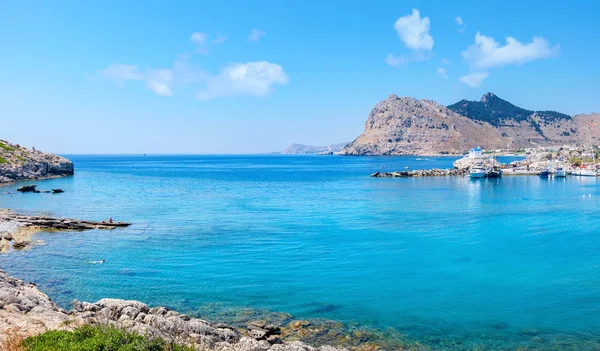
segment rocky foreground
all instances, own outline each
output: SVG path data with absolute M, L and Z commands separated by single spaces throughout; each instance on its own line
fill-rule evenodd
M 53 178 L 70 175 L 74 175 L 74 167 L 72 162 L 65 158 L 33 149 L 29 149 L 16 144 L 12 144 L 6 141 L 0 140 L 0 184 L 24 180 Z
M 92 303 L 73 301 L 73 309 L 69 311 L 60 308 L 46 295 L 38 290 L 34 283 L 26 283 L 9 275 L 0 269 L 0 341 L 7 331 L 16 328 L 30 336 L 49 330 L 74 328 L 83 324 L 94 325 L 112 325 L 153 337 L 160 337 L 171 342 L 196 346 L 200 350 L 240 351 L 346 351 L 330 346 L 312 347 L 299 341 L 285 342 L 281 340 L 279 327 L 258 322 L 249 323 L 245 332 L 221 323 L 210 323 L 204 320 L 187 316 L 163 307 L 150 307 L 141 302 L 112 299 L 105 299 Z

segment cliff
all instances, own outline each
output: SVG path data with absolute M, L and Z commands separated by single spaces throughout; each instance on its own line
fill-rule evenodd
M 434 101 L 428 100 L 420 100 L 410 97 L 400 97 L 392 95 L 385 100 L 377 104 L 370 114 L 365 124 L 364 131 L 359 137 L 349 144 L 341 151 L 341 155 L 415 155 L 445 153 L 452 154 L 460 154 L 476 145 L 484 145 L 488 147 L 505 147 L 510 140 L 502 136 L 498 130 L 491 125 L 467 118 Z
M 491 93 L 487 93 L 478 101 L 463 100 L 447 107 L 430 100 L 420 100 L 410 97 L 400 97 L 393 95 L 376 105 L 369 115 L 362 134 L 341 151 L 341 155 L 415 155 L 442 154 L 463 154 L 473 147 L 479 145 L 486 149 L 519 148 L 572 144 L 579 145 L 589 145 L 588 128 L 593 143 L 600 139 L 600 114 L 593 114 L 570 116 L 556 111 L 532 111 L 515 106 Z
M 74 174 L 74 170 L 73 163 L 65 158 L 33 149 L 29 149 L 6 141 L 0 140 L 0 184 L 29 179 L 40 179 L 64 176 Z

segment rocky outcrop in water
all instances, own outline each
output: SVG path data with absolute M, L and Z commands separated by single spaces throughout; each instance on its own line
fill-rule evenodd
M 495 159 L 490 157 L 482 157 L 476 158 L 464 157 L 457 160 L 453 163 L 453 167 L 457 169 L 464 170 L 470 170 L 475 164 L 480 164 L 487 168 L 498 167 L 502 164 Z
M 0 184 L 30 179 L 41 179 L 65 176 L 74 174 L 74 168 L 73 163 L 66 158 L 47 153 L 44 153 L 34 149 L 29 149 L 6 141 L 0 140 Z

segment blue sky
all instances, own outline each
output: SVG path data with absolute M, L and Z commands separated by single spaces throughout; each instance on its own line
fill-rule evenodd
M 600 9 L 600 3 L 592 1 L 511 1 L 493 2 L 471 1 L 328 1 L 61 1 L 51 2 L 29 1 L 4 3 L 0 18 L 0 119 L 0 138 L 58 153 L 259 153 L 281 150 L 293 142 L 318 145 L 350 141 L 361 132 L 371 107 L 391 94 L 431 99 L 447 105 L 464 98 L 477 101 L 488 90 L 522 107 L 532 109 L 551 109 L 570 114 L 600 112 L 600 39 L 600 26 L 595 15 Z

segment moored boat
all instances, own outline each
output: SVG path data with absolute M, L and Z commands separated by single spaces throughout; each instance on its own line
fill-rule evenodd
M 597 176 L 597 174 L 596 170 L 589 169 L 585 168 L 577 168 L 573 170 L 572 175 L 579 176 Z
M 567 171 L 561 167 L 557 168 L 556 168 L 552 174 L 555 177 L 566 177 L 567 175 Z
M 549 169 L 545 168 L 540 171 L 539 176 L 543 178 L 548 178 L 550 176 L 550 172 Z
M 483 164 L 477 163 L 471 169 L 469 173 L 470 178 L 483 178 L 487 176 L 487 172 L 485 168 L 484 169 Z
M 486 176 L 490 178 L 502 177 L 502 170 L 496 166 L 494 166 L 486 171 Z

